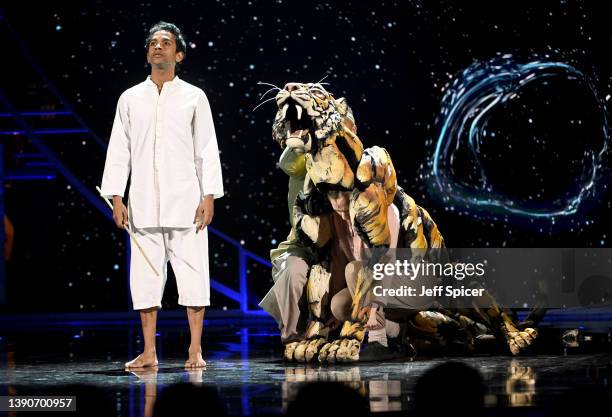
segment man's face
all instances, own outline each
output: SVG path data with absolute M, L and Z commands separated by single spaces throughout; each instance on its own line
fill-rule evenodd
M 147 62 L 153 66 L 162 69 L 173 67 L 184 58 L 184 52 L 176 52 L 176 40 L 174 34 L 165 30 L 161 30 L 154 33 L 149 42 L 147 49 Z
M 328 191 L 327 195 L 330 202 L 334 211 L 339 212 L 344 212 L 349 210 L 350 201 L 352 193 L 351 191 Z

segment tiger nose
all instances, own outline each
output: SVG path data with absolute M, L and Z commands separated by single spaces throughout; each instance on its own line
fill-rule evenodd
M 290 92 L 294 91 L 300 88 L 301 84 L 299 83 L 287 83 L 283 88 L 289 92 Z

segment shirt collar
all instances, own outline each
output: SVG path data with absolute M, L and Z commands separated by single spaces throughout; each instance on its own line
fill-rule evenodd
M 170 88 L 178 84 L 180 80 L 177 74 L 173 79 L 164 83 L 165 87 L 163 88 Z M 148 75 L 146 80 L 145 82 L 152 86 L 154 86 L 157 90 L 157 85 L 152 80 L 150 75 Z

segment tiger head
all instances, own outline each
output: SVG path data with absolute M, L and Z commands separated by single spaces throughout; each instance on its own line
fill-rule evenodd
M 327 145 L 326 141 L 334 140 L 333 133 L 346 129 L 356 133 L 355 123 L 352 112 L 344 98 L 336 99 L 319 83 L 288 83 L 276 94 L 276 101 L 278 108 L 273 126 L 273 139 L 283 147 L 287 146 L 299 153 L 313 153 Z

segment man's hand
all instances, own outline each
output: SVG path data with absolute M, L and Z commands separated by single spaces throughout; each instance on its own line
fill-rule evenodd
M 202 230 L 211 223 L 213 217 L 214 211 L 214 200 L 213 195 L 206 195 L 197 207 L 194 219 L 194 224 L 196 224 L 196 233 Z
M 113 218 L 118 228 L 126 229 L 128 226 L 128 213 L 127 209 L 122 200 L 122 196 L 113 196 Z
M 369 313 L 368 319 L 364 327 L 369 330 L 373 330 L 381 327 L 377 320 L 377 307 L 373 306 L 369 309 L 368 315 Z

